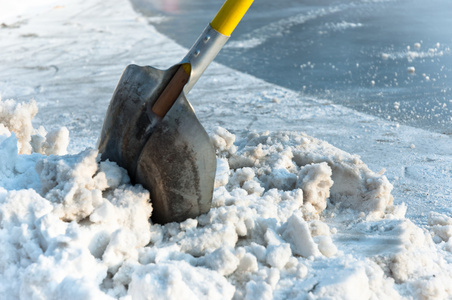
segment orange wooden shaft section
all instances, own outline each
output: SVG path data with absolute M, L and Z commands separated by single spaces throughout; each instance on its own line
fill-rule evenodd
M 157 115 L 163 118 L 170 109 L 182 91 L 185 85 L 188 81 L 190 76 L 190 64 L 182 64 L 178 69 L 153 106 L 152 111 Z

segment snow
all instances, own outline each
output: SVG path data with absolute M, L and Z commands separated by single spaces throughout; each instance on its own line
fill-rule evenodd
M 324 26 L 326 30 L 319 31 L 320 34 L 326 34 L 330 32 L 341 31 L 345 31 L 345 30 L 358 28 L 363 26 L 363 24 L 361 23 L 356 23 L 350 22 L 342 21 L 338 23 L 326 23 Z
M 43 11 L 48 10 L 51 5 L 58 1 L 54 0 L 41 0 L 37 1 L 21 0 L 17 0 L 13 1 L 4 1 L 0 2 L 0 23 L 6 25 L 8 22 L 20 20 L 20 19 L 32 16 L 37 15 Z
M 111 94 L 122 69 L 130 62 L 166 67 L 181 58 L 186 50 L 158 33 L 123 0 L 99 1 L 68 0 L 39 2 L 41 9 L 26 17 L 8 19 L 0 32 L 4 51 L 0 55 L 0 183 L 0 291 L 4 299 L 219 299 L 388 299 L 443 299 L 451 297 L 452 261 L 452 219 L 449 207 L 451 192 L 451 158 L 449 137 L 387 122 L 318 100 L 308 98 L 214 63 L 189 96 L 216 149 L 218 166 L 212 209 L 205 215 L 179 223 L 151 224 L 152 206 L 146 189 L 131 184 L 127 173 L 113 162 L 101 162 L 95 146 Z M 305 16 L 289 22 L 304 22 Z

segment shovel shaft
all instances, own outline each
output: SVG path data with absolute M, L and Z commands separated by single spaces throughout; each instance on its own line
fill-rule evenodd
M 230 35 L 236 27 L 254 0 L 226 0 L 212 22 L 208 25 L 182 61 L 181 65 L 158 99 L 152 107 L 152 111 L 159 116 L 163 118 L 172 106 L 183 89 L 187 94 L 207 67 L 216 56 L 228 39 Z
M 190 64 L 181 64 L 178 69 L 168 84 L 165 88 L 162 93 L 152 107 L 152 111 L 160 117 L 163 118 L 172 106 L 182 91 L 184 86 L 189 81 L 190 68 Z
M 210 24 L 208 24 L 203 32 L 198 38 L 186 56 L 182 61 L 182 63 L 190 63 L 191 67 L 190 80 L 184 88 L 184 91 L 187 95 L 191 89 L 208 66 L 213 60 L 227 41 L 234 30 L 254 0 L 226 0 L 217 14 Z
M 227 0 L 214 18 L 211 23 L 212 28 L 222 34 L 226 36 L 230 36 L 253 2 L 255 0 Z
M 214 29 L 208 24 L 202 33 L 198 38 L 185 57 L 181 63 L 189 63 L 191 67 L 190 77 L 189 82 L 184 86 L 184 91 L 187 95 L 191 89 L 197 81 L 217 55 L 229 38 L 229 36 L 224 35 L 220 33 Z

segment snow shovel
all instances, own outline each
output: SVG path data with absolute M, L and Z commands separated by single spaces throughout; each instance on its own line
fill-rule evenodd
M 153 208 L 152 221 L 156 223 L 181 222 L 188 218 L 193 218 L 208 212 L 211 206 L 216 168 L 216 155 L 207 133 L 196 117 L 193 109 L 185 96 L 218 53 L 254 0 L 226 0 L 216 16 L 199 37 L 182 61 L 166 70 L 161 70 L 148 66 L 128 65 L 124 71 L 114 92 L 107 111 L 100 138 L 98 147 L 102 160 L 111 160 L 127 170 L 132 182 L 140 184 L 150 191 Z

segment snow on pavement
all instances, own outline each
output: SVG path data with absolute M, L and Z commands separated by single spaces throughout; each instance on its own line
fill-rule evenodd
M 451 158 L 449 137 L 390 123 L 281 88 L 214 63 L 188 97 L 217 149 L 218 167 L 212 211 L 197 218 L 164 226 L 148 223 L 152 210 L 147 190 L 131 185 L 125 171 L 113 163 L 99 161 L 95 145 L 111 94 L 123 68 L 130 63 L 167 67 L 181 59 L 186 50 L 160 34 L 133 11 L 126 0 L 100 1 L 67 0 L 41 7 L 38 15 L 1 19 L 0 86 L 0 230 L 0 292 L 7 299 L 47 299 L 69 297 L 73 299 L 146 299 L 156 297 L 164 299 L 244 299 L 389 298 L 442 299 L 451 297 L 452 259 L 451 220 L 448 202 L 451 198 Z M 415 223 L 404 215 L 411 208 Z M 428 187 L 430 195 L 422 194 Z

